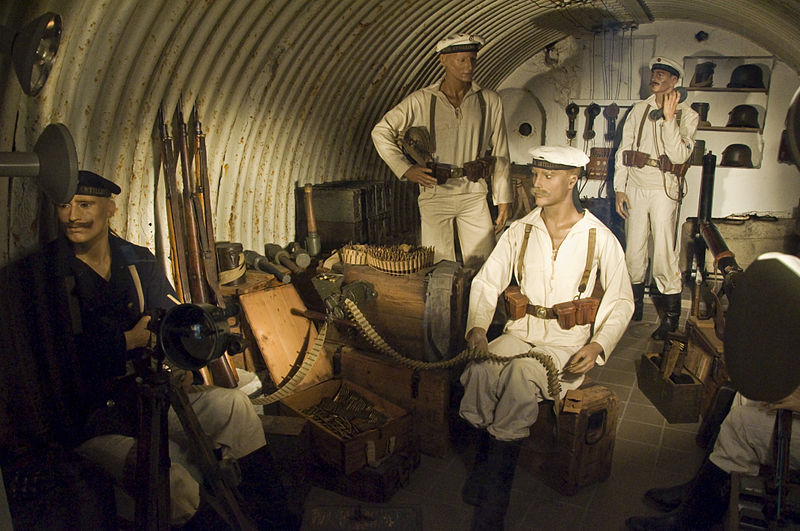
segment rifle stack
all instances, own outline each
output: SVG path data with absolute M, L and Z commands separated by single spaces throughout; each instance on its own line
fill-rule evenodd
M 193 109 L 194 127 L 192 142 L 194 149 L 194 168 L 189 154 L 190 140 L 183 117 L 181 100 L 179 100 L 174 127 L 175 139 L 170 136 L 162 111 L 158 114 L 160 138 L 162 143 L 162 162 L 165 180 L 172 271 L 177 293 L 184 303 L 225 305 L 219 286 L 214 231 L 207 166 L 205 139 L 196 109 Z M 206 383 L 229 388 L 236 387 L 238 378 L 226 354 L 210 363 L 201 371 Z M 177 170 L 179 158 L 183 191 L 179 190 Z

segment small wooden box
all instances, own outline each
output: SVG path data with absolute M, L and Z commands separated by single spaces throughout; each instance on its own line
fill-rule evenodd
M 322 382 L 314 386 L 297 392 L 281 401 L 281 413 L 307 418 L 311 425 L 311 436 L 312 446 L 319 458 L 346 474 L 350 474 L 365 466 L 373 456 L 367 457 L 371 453 L 378 462 L 398 449 L 406 447 L 410 443 L 413 430 L 411 416 L 402 408 L 351 382 L 338 378 Z M 349 439 L 344 439 L 302 412 L 308 408 L 317 404 L 324 398 L 333 398 L 344 383 L 374 405 L 376 409 L 387 417 L 386 423 L 380 427 L 359 434 Z
M 449 416 L 450 394 L 450 376 L 447 370 L 433 370 L 415 371 L 381 355 L 362 351 L 344 345 L 341 349 L 341 373 L 344 378 L 355 383 L 388 399 L 412 413 L 414 430 L 421 452 L 436 457 L 444 457 L 450 449 L 450 431 Z
M 531 429 L 532 435 L 523 443 L 519 464 L 531 474 L 541 476 L 545 483 L 564 495 L 573 495 L 582 487 L 607 479 L 610 476 L 618 417 L 619 401 L 614 392 L 600 385 L 591 385 L 578 390 L 581 395 L 580 411 L 576 413 L 561 412 L 558 416 L 558 427 L 557 438 L 553 438 L 554 416 L 550 402 L 542 402 L 537 420 Z
M 705 388 L 702 382 L 687 370 L 682 370 L 682 374 L 691 378 L 692 383 L 681 384 L 663 377 L 656 362 L 659 354 L 643 354 L 637 372 L 638 386 L 642 391 L 669 423 L 690 423 L 697 422 L 705 396 Z

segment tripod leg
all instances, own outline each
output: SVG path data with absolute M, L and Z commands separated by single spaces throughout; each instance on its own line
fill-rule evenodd
M 782 514 L 785 497 L 786 485 L 788 481 L 790 445 L 792 427 L 792 410 L 779 409 L 776 414 L 775 426 L 776 450 L 775 481 L 777 493 L 776 521 L 781 521 Z
M 173 385 L 169 385 L 169 398 L 172 405 L 190 442 L 190 447 L 199 466 L 202 474 L 211 491 L 212 496 L 218 501 L 220 514 L 233 528 L 244 530 L 255 530 L 256 528 L 253 522 L 245 516 L 240 507 L 228 478 L 223 473 L 213 452 L 213 446 L 207 435 L 203 431 L 183 389 Z
M 136 497 L 135 521 L 137 529 L 152 531 L 164 531 L 169 530 L 170 498 L 169 474 L 170 466 L 167 433 L 167 412 L 169 405 L 167 393 L 168 381 L 163 373 L 149 376 L 149 381 L 140 385 L 138 398 L 139 404 L 139 434 L 136 451 L 136 484 L 139 490 Z

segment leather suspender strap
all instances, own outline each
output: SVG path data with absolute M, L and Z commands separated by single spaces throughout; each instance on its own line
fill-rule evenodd
M 530 233 L 532 229 L 532 224 L 525 224 L 525 232 L 522 244 L 520 250 L 518 258 L 517 267 L 517 280 L 519 285 L 522 286 L 522 276 L 524 256 L 526 251 Z
M 640 121 L 639 127 L 636 148 L 637 146 L 637 152 L 640 145 L 642 137 L 643 128 L 649 114 L 650 104 L 648 104 L 645 109 L 641 122 Z
M 586 289 L 591 272 L 594 256 L 596 240 L 596 228 L 590 228 L 589 233 L 587 255 L 585 268 L 578 289 L 578 299 Z
M 482 154 L 481 151 L 483 147 L 486 118 L 486 102 L 481 90 L 477 94 L 481 116 L 478 144 L 476 159 L 480 158 Z M 435 120 L 436 94 L 431 94 L 430 109 L 430 115 L 429 119 L 430 123 L 430 152 L 435 153 L 436 149 Z
M 430 152 L 431 154 L 435 153 L 436 149 L 435 122 L 436 95 L 431 93 L 430 110 Z
M 482 91 L 477 91 L 477 97 L 478 97 L 481 115 L 481 119 L 479 133 L 478 148 L 478 152 L 475 159 L 479 159 L 482 155 L 486 117 L 486 103 L 482 93 Z

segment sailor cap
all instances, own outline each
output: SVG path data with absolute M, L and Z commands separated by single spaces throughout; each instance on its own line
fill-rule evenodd
M 590 160 L 588 156 L 580 149 L 568 146 L 541 146 L 530 149 L 529 153 L 533 158 L 532 165 L 535 167 L 554 170 L 566 170 L 584 167 Z
M 473 34 L 465 34 L 461 33 L 448 36 L 437 43 L 435 50 L 437 54 L 444 54 L 469 51 L 477 51 L 485 44 L 485 40 L 480 36 Z
M 676 75 L 679 79 L 683 79 L 684 73 L 682 66 L 674 60 L 661 56 L 656 56 L 651 59 L 649 63 L 650 70 L 659 69 L 665 70 L 671 74 Z
M 80 170 L 79 172 L 77 189 L 74 195 L 86 195 L 102 197 L 109 197 L 113 194 L 119 194 L 121 191 L 120 187 L 114 183 L 93 172 L 85 170 Z

